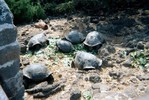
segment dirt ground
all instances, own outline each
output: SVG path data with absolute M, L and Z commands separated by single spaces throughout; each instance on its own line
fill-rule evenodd
M 141 70 L 140 68 L 131 66 L 131 61 L 129 61 L 130 56 L 130 52 L 141 50 L 148 50 L 149 42 L 149 13 L 144 14 L 145 10 L 139 9 L 140 10 L 131 11 L 127 13 L 123 11 L 112 15 L 106 16 L 79 16 L 73 15 L 62 18 L 50 17 L 45 20 L 48 26 L 48 30 L 44 30 L 40 28 L 35 28 L 34 23 L 25 25 L 17 26 L 18 32 L 18 41 L 22 47 L 22 44 L 26 46 L 29 39 L 33 36 L 42 32 L 46 32 L 48 39 L 55 38 L 61 38 L 65 36 L 69 32 L 74 29 L 76 29 L 86 35 L 87 33 L 95 30 L 99 32 L 103 33 L 104 37 L 106 41 L 98 51 L 96 56 L 103 60 L 103 64 L 101 70 L 88 70 L 90 71 L 79 70 L 75 68 L 71 68 L 71 62 L 75 57 L 69 57 L 69 54 L 60 54 L 62 53 L 54 54 L 55 48 L 50 48 L 49 46 L 42 48 L 38 52 L 33 55 L 31 55 L 27 49 L 26 53 L 20 55 L 21 61 L 20 68 L 23 69 L 26 65 L 34 63 L 41 63 L 47 66 L 52 73 L 54 79 L 54 83 L 63 79 L 67 80 L 64 82 L 65 86 L 62 90 L 46 98 L 36 99 L 31 95 L 25 92 L 25 100 L 76 100 L 74 99 L 69 99 L 74 95 L 74 91 L 79 91 L 77 95 L 81 95 L 80 100 L 134 100 L 139 97 L 149 92 L 149 74 L 148 70 Z M 86 94 L 87 91 L 90 94 Z

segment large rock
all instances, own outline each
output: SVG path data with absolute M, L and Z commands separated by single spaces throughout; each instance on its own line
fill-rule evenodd
M 3 89 L 0 84 L 0 100 L 8 100 L 8 98 Z
M 12 62 L 9 62 L 12 64 L 9 66 L 0 68 L 0 75 L 2 80 L 6 80 L 10 78 L 15 76 L 19 70 L 19 60 L 19 59 Z M 13 65 L 13 70 L 12 68 Z M 8 74 L 8 72 L 9 72 L 9 73 Z
M 18 43 L 16 39 L 17 35 L 17 31 L 15 25 L 13 23 L 13 16 L 7 5 L 4 0 L 0 0 L 0 83 L 4 91 L 7 96 L 9 100 L 23 100 L 24 91 L 24 87 L 22 83 L 23 83 L 23 76 L 21 72 L 19 70 L 19 66 L 20 62 L 19 57 L 20 48 Z M 6 99 L 1 99 L 1 95 L 0 97 L 0 100 L 4 100 Z
M 0 56 L 1 60 L 0 61 L 0 65 L 4 64 L 6 62 L 17 59 L 19 58 L 19 54 L 20 52 L 18 43 L 17 42 L 15 43 L 11 44 L 13 45 L 7 46 L 3 49 L 0 49 L 0 53 L 1 51 Z
M 6 45 L 16 41 L 17 31 L 15 26 L 10 24 L 2 24 L 4 25 L 0 25 L 0 39 L 1 43 L 0 41 L 0 46 Z M 11 38 L 10 39 L 10 37 L 11 37 Z
M 4 0 L 0 0 L 0 25 L 5 24 L 3 23 L 13 24 L 13 16 L 8 7 Z

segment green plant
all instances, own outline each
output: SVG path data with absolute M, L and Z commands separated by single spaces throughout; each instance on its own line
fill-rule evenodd
M 62 3 L 60 4 L 55 7 L 55 11 L 61 13 L 65 13 L 72 12 L 74 9 L 73 1 L 68 1 L 64 3 Z
M 83 94 L 83 96 L 85 99 L 86 100 L 92 100 L 92 95 L 90 91 L 85 91 Z
M 6 0 L 6 2 L 10 8 L 10 9 L 12 12 L 14 16 L 14 22 L 17 23 L 23 22 L 32 21 L 38 18 L 43 18 L 45 17 L 45 13 L 44 10 L 39 1 L 35 3 L 31 2 L 31 0 Z
M 140 67 L 138 68 L 143 69 L 147 68 L 145 67 L 149 59 L 149 50 L 139 50 L 141 51 L 136 51 L 131 53 L 130 55 L 132 60 L 132 63 L 131 63 L 133 67 Z

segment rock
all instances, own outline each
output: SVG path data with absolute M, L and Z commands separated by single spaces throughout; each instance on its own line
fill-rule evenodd
M 26 53 L 27 49 L 27 46 L 25 44 L 21 43 L 20 46 L 20 51 L 22 54 Z
M 123 74 L 122 72 L 110 71 L 109 74 L 109 76 L 113 78 L 114 79 L 118 79 L 122 78 Z
M 95 23 L 96 25 L 99 21 L 99 20 L 98 16 L 95 16 L 90 18 L 90 23 Z
M 120 19 L 116 19 L 112 21 L 113 26 L 114 25 L 122 26 L 125 27 L 123 26 L 127 27 L 130 27 L 134 25 L 135 25 L 135 19 L 129 18 L 118 18 Z
M 1 0 L 0 3 L 0 14 L 1 12 L 0 17 L 0 25 L 5 23 L 12 24 L 13 24 L 13 16 L 9 8 L 5 2 L 3 1 L 5 0 Z M 17 32 L 13 33 L 14 34 Z M 12 33 L 11 32 L 11 34 L 12 34 Z
M 141 81 L 145 80 L 149 80 L 149 75 L 147 74 L 143 75 L 138 75 L 137 78 Z
M 30 63 L 29 59 L 28 59 L 24 57 L 24 58 L 21 59 L 21 61 L 22 65 L 26 66 L 30 64 Z
M 0 84 L 0 100 L 8 100 L 8 98 L 3 89 Z
M 108 52 L 111 53 L 115 53 L 116 51 L 114 47 L 115 46 L 108 45 L 107 48 Z
M 98 55 L 101 57 L 105 57 L 109 55 L 109 53 L 107 49 L 103 48 L 104 49 L 99 49 Z
M 17 28 L 12 25 L 6 25 L 4 26 L 5 25 L 1 26 L 3 28 L 1 29 L 0 27 L 0 40 L 4 42 L 0 42 L 0 46 L 1 46 L 12 43 L 16 41 L 16 35 L 17 37 L 16 33 L 17 35 L 16 29 Z M 7 38 L 10 37 L 12 38 Z M 1 16 L 0 15 L 0 17 L 1 17 Z M 0 21 L 0 23 L 1 23 L 1 22 Z
M 36 23 L 33 25 L 37 28 L 42 28 L 44 30 L 48 29 L 48 25 L 42 20 L 38 20 L 40 21 Z
M 114 65 L 114 64 L 111 60 L 110 62 L 111 58 L 110 56 L 103 58 L 103 66 L 108 67 L 113 67 Z
M 126 45 L 126 47 L 133 48 L 137 46 L 136 42 L 137 44 L 137 41 L 135 40 L 131 40 L 133 41 L 129 41 Z
M 140 49 L 144 49 L 144 45 L 142 41 L 137 43 L 137 48 Z
M 101 79 L 99 75 L 95 74 L 93 76 L 92 74 L 89 78 L 89 81 L 95 83 L 101 82 Z
M 79 90 L 76 90 L 72 91 L 70 95 L 71 95 L 70 98 L 70 100 L 80 100 L 81 95 L 81 91 Z
M 9 78 L 14 77 L 17 73 L 19 70 L 19 59 L 16 60 L 15 59 L 11 66 L 0 68 L 0 78 L 1 76 L 3 80 L 9 80 Z M 13 66 L 12 68 L 10 67 Z M 9 75 L 8 73 L 9 71 Z
M 130 81 L 135 84 L 139 83 L 138 82 L 138 79 L 136 77 L 132 76 L 131 78 L 130 76 Z
M 131 67 L 131 59 L 128 59 L 123 62 L 123 66 L 127 67 Z

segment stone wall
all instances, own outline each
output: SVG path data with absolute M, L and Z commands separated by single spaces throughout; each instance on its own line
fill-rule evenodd
M 22 73 L 20 72 L 19 65 L 20 62 L 19 57 L 19 52 L 20 50 L 19 45 L 16 39 L 17 35 L 17 31 L 16 28 L 13 23 L 13 16 L 4 0 L 0 0 L 0 84 L 4 90 L 7 96 L 10 100 L 23 100 L 24 90 L 24 88 L 22 82 Z

